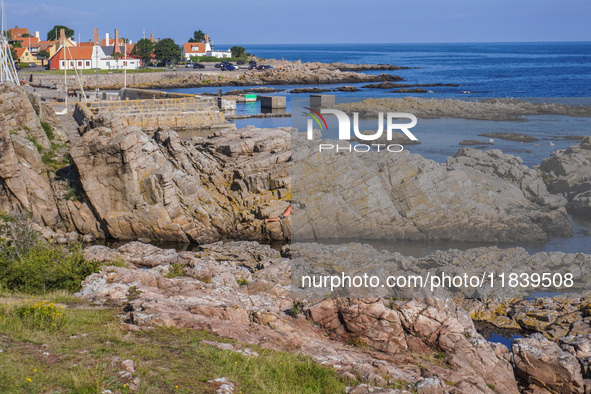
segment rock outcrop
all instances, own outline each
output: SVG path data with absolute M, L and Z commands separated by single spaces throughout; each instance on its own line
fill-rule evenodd
M 405 151 L 394 153 L 344 153 L 347 142 L 322 140 L 322 144 L 339 144 L 339 152 L 334 149 L 318 153 L 318 142 L 306 140 L 302 135 L 294 134 L 293 198 L 304 205 L 303 211 L 294 215 L 291 221 L 294 240 L 349 238 L 356 239 L 361 233 L 365 239 L 394 239 L 417 240 L 442 239 L 466 241 L 511 242 L 545 241 L 549 235 L 572 236 L 572 226 L 560 199 L 544 193 L 544 185 L 540 181 L 541 190 L 536 189 L 537 176 L 517 175 L 524 178 L 524 186 L 516 185 L 497 175 L 481 171 L 466 165 L 459 165 L 460 158 L 446 166 Z M 507 164 L 506 172 L 524 173 L 525 169 L 516 161 L 515 165 Z M 538 193 L 543 206 L 529 200 L 522 189 L 529 194 Z
M 534 392 L 538 391 L 556 393 L 587 393 L 591 388 L 591 380 L 584 381 L 581 372 L 581 366 L 574 355 L 561 349 L 558 344 L 547 339 L 538 333 L 527 338 L 517 339 L 512 343 L 512 350 L 516 376 L 521 379 L 524 387 Z
M 564 150 L 558 150 L 553 152 L 549 158 L 543 160 L 539 168 L 543 178 L 547 185 L 550 192 L 566 197 L 568 201 L 567 209 L 574 214 L 586 217 L 591 219 L 591 137 L 587 136 L 577 145 L 572 146 Z
M 318 300 L 292 298 L 289 260 L 277 251 L 253 242 L 235 242 L 204 245 L 197 252 L 174 252 L 135 242 L 113 250 L 100 245 L 86 248 L 86 258 L 95 258 L 107 264 L 102 270 L 86 279 L 79 296 L 96 304 L 121 305 L 123 327 L 130 329 L 148 329 L 155 326 L 169 326 L 190 329 L 204 329 L 226 338 L 234 339 L 244 343 L 279 350 L 297 351 L 334 368 L 343 375 L 374 386 L 383 387 L 389 383 L 423 392 L 428 388 L 440 387 L 436 392 L 492 393 L 491 386 L 503 393 L 518 393 L 509 351 L 504 345 L 487 343 L 476 331 L 468 313 L 455 305 L 451 298 L 394 302 L 378 298 L 357 299 L 345 298 Z M 114 259 L 126 261 L 127 267 L 107 266 Z
M 30 212 L 37 223 L 42 226 L 60 231 L 64 238 L 66 232 L 76 231 L 82 234 L 98 232 L 98 226 L 87 206 L 80 202 L 62 198 L 69 192 L 64 177 L 69 168 L 63 157 L 67 150 L 64 144 L 68 139 L 52 109 L 41 102 L 38 96 L 26 94 L 21 88 L 6 84 L 0 84 L 0 212 Z M 53 164 L 62 160 L 65 167 L 61 173 L 55 174 Z
M 548 190 L 543 179 L 535 170 L 524 165 L 521 158 L 507 154 L 503 154 L 499 149 L 494 149 L 483 151 L 467 148 L 463 148 L 446 161 L 449 165 L 458 164 L 474 168 L 486 174 L 490 174 L 505 180 L 518 186 L 524 194 L 527 199 L 540 205 L 552 208 L 561 208 L 565 206 L 567 202 L 565 198 L 555 194 L 551 194 Z
M 556 342 L 565 337 L 591 334 L 591 292 L 583 291 L 579 294 L 574 293 L 558 295 L 551 297 L 535 297 L 531 299 L 506 298 L 502 299 L 487 299 L 483 300 L 471 299 L 463 299 L 460 303 L 471 315 L 473 320 L 488 323 L 500 329 L 515 329 L 527 332 L 537 332 Z M 589 264 L 583 261 L 589 256 L 580 254 L 574 260 L 581 259 L 574 264 Z M 534 261 L 539 261 L 540 255 Z

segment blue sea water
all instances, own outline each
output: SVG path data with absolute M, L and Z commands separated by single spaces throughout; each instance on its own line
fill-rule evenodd
M 390 64 L 412 68 L 390 71 L 366 71 L 367 74 L 387 73 L 404 77 L 404 83 L 417 84 L 443 83 L 460 85 L 456 87 L 424 87 L 429 93 L 414 94 L 423 97 L 447 97 L 475 95 L 481 97 L 591 97 L 591 42 L 550 42 L 546 43 L 465 43 L 421 44 L 314 44 L 282 45 L 244 45 L 248 52 L 262 58 L 309 62 L 340 62 L 354 64 Z M 363 89 L 354 96 L 377 97 L 396 97 L 400 94 L 391 93 L 391 89 L 366 89 L 361 87 L 366 83 L 349 85 Z M 173 90 L 187 92 L 217 92 L 218 88 L 192 88 Z M 311 85 L 277 85 L 273 87 L 288 91 L 294 88 Z M 335 88 L 344 84 L 319 86 L 326 88 Z M 351 95 L 351 93 L 334 92 L 335 95 Z M 224 91 L 230 90 L 236 87 L 227 87 Z
M 345 63 L 390 64 L 417 68 L 387 72 L 402 76 L 407 83 L 447 83 L 460 84 L 460 87 L 440 87 L 426 88 L 434 91 L 434 95 L 463 95 L 467 92 L 481 96 L 508 97 L 581 97 L 591 95 L 591 42 L 551 42 L 549 43 L 466 43 L 432 44 L 360 44 L 300 45 L 246 45 L 247 51 L 259 57 L 308 62 L 341 62 Z M 384 71 L 371 71 L 372 75 Z

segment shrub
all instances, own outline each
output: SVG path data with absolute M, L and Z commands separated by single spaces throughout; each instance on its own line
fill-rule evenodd
M 30 215 L 19 214 L 15 216 L 3 215 L 0 219 L 0 228 L 3 239 L 0 239 L 0 285 L 7 290 L 37 294 L 55 290 L 64 290 L 70 292 L 78 291 L 81 287 L 81 282 L 90 274 L 98 271 L 100 264 L 97 260 L 88 261 L 84 257 L 81 245 L 77 244 L 70 248 L 63 246 L 53 245 L 42 239 L 38 235 L 31 227 L 32 223 Z
M 244 286 L 248 285 L 248 280 L 246 278 L 242 277 L 241 277 L 237 279 L 236 280 L 238 285 L 240 286 Z

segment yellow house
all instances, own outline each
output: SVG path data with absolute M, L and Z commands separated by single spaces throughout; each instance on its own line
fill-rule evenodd
M 22 64 L 37 63 L 37 59 L 36 56 L 32 55 L 28 48 L 15 48 L 17 56 L 18 62 Z

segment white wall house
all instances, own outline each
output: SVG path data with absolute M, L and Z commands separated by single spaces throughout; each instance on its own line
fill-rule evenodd
M 233 55 L 231 55 L 231 51 L 229 49 L 226 51 L 219 51 L 211 50 L 207 52 L 207 56 L 212 56 L 218 58 L 229 58 Z

